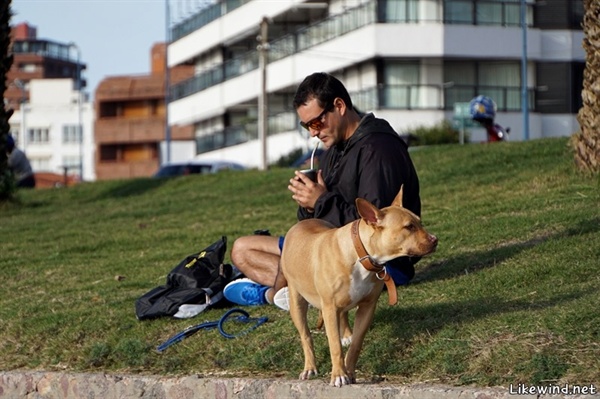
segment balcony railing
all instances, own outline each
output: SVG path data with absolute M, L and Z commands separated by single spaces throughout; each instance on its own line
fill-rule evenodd
M 378 1 L 370 1 L 339 14 L 333 15 L 321 21 L 269 42 L 268 62 L 273 62 L 334 39 L 362 27 L 378 22 L 377 10 Z M 505 26 L 518 24 L 515 13 L 518 0 L 492 1 L 458 0 L 449 0 L 444 2 L 445 8 L 444 23 L 453 24 L 480 24 Z M 171 90 L 171 101 L 175 101 L 249 72 L 258 68 L 258 51 L 253 50 L 206 70 L 191 78 L 173 86 Z M 442 6 L 440 0 L 422 0 L 418 3 L 413 0 L 398 0 L 393 2 L 387 2 L 388 7 L 382 15 L 383 22 L 404 23 L 411 23 L 422 21 L 440 20 L 437 9 Z M 250 0 L 229 0 L 226 7 L 230 11 L 233 6 L 240 6 Z M 532 19 L 532 5 L 527 5 L 528 24 Z M 416 4 L 426 4 L 421 14 Z M 467 16 L 459 12 L 464 8 L 470 10 Z M 207 8 L 206 14 L 211 14 Z M 497 16 L 495 10 L 500 12 Z
M 454 109 L 454 103 L 461 102 L 468 102 L 478 95 L 482 94 L 490 97 L 496 102 L 498 112 L 519 112 L 521 108 L 521 89 L 516 87 L 480 86 L 456 85 L 448 88 L 443 85 L 415 85 L 384 85 L 356 92 L 350 93 L 354 106 L 363 111 L 382 109 L 411 110 L 427 110 L 450 111 Z M 212 134 L 196 138 L 197 154 L 208 152 L 258 139 L 258 131 L 256 122 L 243 125 L 228 127 Z M 298 119 L 295 112 L 287 112 L 268 117 L 268 135 L 274 135 L 279 133 L 293 131 L 299 128 Z M 529 89 L 528 94 L 528 103 L 531 110 L 535 103 L 534 89 Z
M 171 28 L 171 37 L 173 41 L 177 40 L 197 30 L 246 3 L 252 0 L 226 0 L 226 1 L 213 4 L 201 9 L 200 11 L 183 21 L 177 24 Z
M 331 40 L 356 29 L 376 22 L 376 2 L 372 1 L 338 14 L 299 30 L 295 33 L 284 36 L 269 43 L 269 62 L 273 62 L 322 43 Z M 176 85 L 171 88 L 171 101 L 175 101 L 256 69 L 258 68 L 258 53 L 255 49 L 235 58 L 204 71 L 195 76 Z
M 75 62 L 77 62 L 77 59 L 73 58 L 70 51 L 71 47 L 70 45 L 44 40 L 15 40 L 12 47 L 12 52 L 16 54 L 35 54 L 49 58 L 65 60 Z

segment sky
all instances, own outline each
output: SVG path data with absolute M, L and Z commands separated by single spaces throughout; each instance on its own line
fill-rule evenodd
M 13 13 L 11 26 L 24 21 L 36 27 L 38 39 L 46 39 L 66 44 L 73 42 L 79 47 L 82 61 L 88 66 L 83 75 L 88 84 L 86 90 L 92 98 L 99 82 L 105 77 L 134 74 L 146 74 L 150 72 L 150 52 L 153 44 L 165 41 L 166 35 L 165 8 L 165 0 L 12 0 L 11 7 Z M 170 0 L 183 3 L 179 5 L 188 6 L 190 1 L 201 2 L 198 0 Z M 175 12 L 184 13 L 176 7 Z

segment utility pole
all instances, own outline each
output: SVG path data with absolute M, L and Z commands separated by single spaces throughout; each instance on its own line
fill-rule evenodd
M 258 169 L 263 171 L 268 169 L 267 156 L 268 117 L 268 112 L 267 111 L 268 105 L 267 87 L 266 83 L 267 79 L 268 47 L 268 18 L 264 16 L 260 24 L 260 34 L 258 38 L 260 43 L 258 47 L 259 55 L 259 69 L 261 77 L 260 82 L 261 86 L 258 101 L 258 132 L 261 149 L 261 161 Z
M 169 163 L 171 159 L 171 132 L 169 122 L 169 111 L 168 111 L 170 99 L 170 79 L 168 59 L 168 48 L 171 40 L 170 29 L 170 6 L 169 4 L 170 0 L 165 0 L 165 32 L 166 38 L 164 59 L 165 61 L 164 71 L 165 75 L 165 93 L 164 97 L 165 107 L 165 124 L 166 160 L 161 160 L 162 163 Z

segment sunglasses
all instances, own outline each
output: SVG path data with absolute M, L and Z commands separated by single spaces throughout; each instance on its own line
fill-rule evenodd
M 316 117 L 307 122 L 300 122 L 301 127 L 302 127 L 307 130 L 313 129 L 314 130 L 319 130 L 323 128 L 324 124 L 322 120 L 326 113 L 330 112 L 333 108 L 333 104 L 331 104 L 327 107 Z

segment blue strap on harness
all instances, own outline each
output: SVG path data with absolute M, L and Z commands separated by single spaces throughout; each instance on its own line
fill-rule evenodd
M 219 333 L 224 337 L 230 339 L 242 336 L 253 330 L 268 321 L 268 317 L 251 318 L 248 313 L 243 310 L 238 308 L 235 308 L 228 311 L 217 321 L 212 321 L 206 322 L 193 326 L 189 327 L 181 332 L 176 334 L 160 345 L 156 349 L 159 353 L 164 351 L 168 347 L 185 339 L 202 329 L 208 330 L 218 328 Z M 250 327 L 236 334 L 231 334 L 225 331 L 224 324 L 229 321 L 236 321 L 242 323 L 253 323 Z M 241 314 L 237 316 L 231 316 L 235 314 Z

